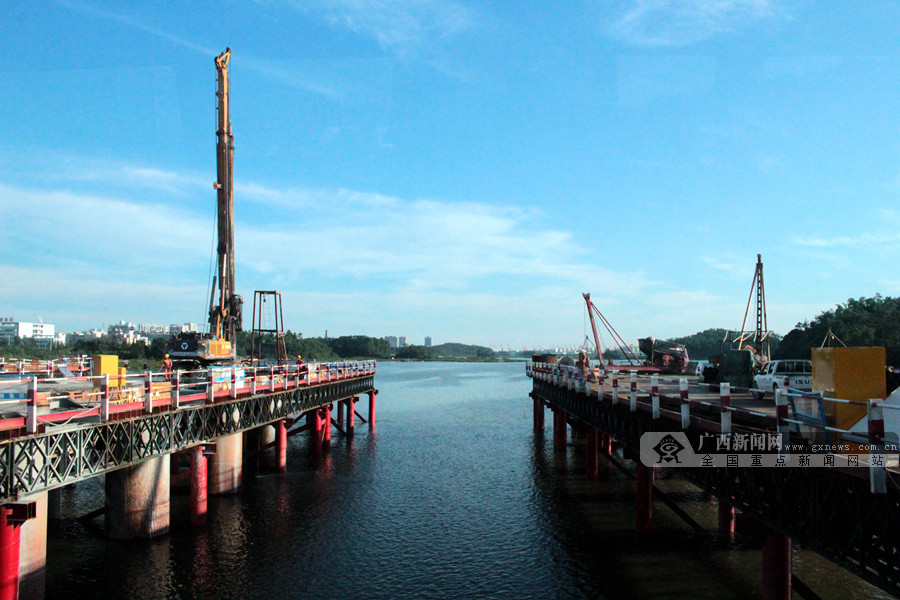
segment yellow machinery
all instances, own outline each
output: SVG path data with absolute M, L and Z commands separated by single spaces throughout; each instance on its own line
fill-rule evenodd
M 884 399 L 886 395 L 885 362 L 885 347 L 833 347 L 812 349 L 812 387 L 814 392 L 819 392 L 826 397 L 865 402 L 869 399 Z M 827 402 L 823 405 L 828 425 L 847 430 L 867 414 L 866 405 L 846 404 Z

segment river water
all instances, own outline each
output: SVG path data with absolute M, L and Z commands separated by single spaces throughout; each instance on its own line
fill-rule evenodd
M 93 598 L 124 599 L 364 598 L 369 599 L 552 598 L 755 599 L 760 597 L 760 539 L 749 532 L 732 545 L 693 531 L 662 504 L 655 504 L 654 532 L 640 541 L 634 537 L 634 482 L 602 459 L 600 482 L 584 478 L 583 449 L 576 439 L 565 455 L 553 453 L 551 431 L 540 437 L 532 432 L 530 386 L 523 364 L 380 363 L 377 372 L 378 403 L 376 429 L 360 423 L 351 442 L 334 432 L 331 451 L 318 466 L 311 459 L 305 433 L 289 439 L 287 475 L 262 475 L 247 483 L 239 496 L 210 498 L 208 528 L 197 531 L 189 526 L 186 493 L 172 493 L 170 535 L 151 541 L 114 541 L 105 539 L 96 526 L 86 526 L 73 519 L 103 505 L 102 477 L 63 490 L 63 521 L 51 527 L 48 549 L 47 597 L 74 600 Z M 886 596 L 812 553 L 796 549 L 794 572 L 824 598 L 873 598 Z M 715 530 L 715 503 L 690 485 L 662 474 L 656 483 L 708 531 Z

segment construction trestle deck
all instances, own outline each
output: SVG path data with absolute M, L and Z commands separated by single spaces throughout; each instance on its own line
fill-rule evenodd
M 774 554 L 776 566 L 767 576 L 766 571 L 773 561 L 768 544 L 764 550 L 764 586 L 785 587 L 776 580 L 784 575 L 784 561 L 787 561 L 787 591 L 790 595 L 790 538 L 799 542 L 893 595 L 900 595 L 900 487 L 900 476 L 894 468 L 876 467 L 878 461 L 867 455 L 858 465 L 829 468 L 715 467 L 672 468 L 668 471 L 682 476 L 720 499 L 720 507 L 736 508 L 788 541 Z M 564 451 L 567 424 L 586 430 L 589 442 L 595 434 L 604 437 L 608 448 L 613 439 L 636 464 L 638 471 L 637 526 L 640 533 L 642 515 L 649 521 L 650 490 L 654 471 L 640 463 L 640 436 L 649 432 L 780 432 L 794 445 L 810 444 L 797 419 L 787 411 L 785 394 L 779 394 L 777 402 L 753 399 L 748 393 L 718 398 L 715 390 L 676 380 L 665 383 L 619 373 L 615 388 L 611 376 L 600 382 L 588 382 L 573 368 L 542 364 L 528 364 L 527 373 L 533 380 L 535 430 L 542 431 L 544 406 L 554 411 L 554 446 Z M 878 431 L 880 412 L 870 410 L 870 441 L 881 442 L 871 431 Z M 641 507 L 642 486 L 647 500 Z
M 0 503 L 14 501 L 21 496 L 49 490 L 134 464 L 152 457 L 166 454 L 298 415 L 367 393 L 374 393 L 374 361 L 323 367 L 311 374 L 308 368 L 286 367 L 233 370 L 225 382 L 216 382 L 211 374 L 206 383 L 188 382 L 174 377 L 167 382 L 162 374 L 131 375 L 144 380 L 143 385 L 119 390 L 111 387 L 108 381 L 95 392 L 88 393 L 84 406 L 76 409 L 48 411 L 40 415 L 34 397 L 40 385 L 37 381 L 26 404 L 28 415 L 0 420 L 0 428 L 10 439 L 0 442 Z M 126 401 L 134 396 L 141 399 L 136 402 Z M 126 389 L 137 390 L 132 394 L 126 394 Z

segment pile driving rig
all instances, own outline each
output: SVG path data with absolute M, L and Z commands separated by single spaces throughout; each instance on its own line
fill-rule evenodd
M 243 300 L 235 291 L 234 216 L 233 171 L 234 147 L 229 108 L 229 88 L 228 65 L 231 52 L 229 48 L 215 59 L 217 73 L 217 182 L 213 185 L 217 191 L 217 275 L 213 277 L 209 308 L 209 333 L 185 332 L 174 336 L 167 345 L 166 352 L 175 363 L 188 368 L 235 363 L 237 335 L 242 329 L 242 312 Z M 218 303 L 215 297 L 218 290 Z

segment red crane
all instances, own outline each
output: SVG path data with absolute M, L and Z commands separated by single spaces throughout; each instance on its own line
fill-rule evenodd
M 603 363 L 603 357 L 594 315 L 598 317 L 606 328 L 613 340 L 619 347 L 630 364 L 626 366 L 628 370 L 660 370 L 653 367 L 646 367 L 604 316 L 590 300 L 590 293 L 583 293 L 591 324 L 595 344 L 600 362 Z

